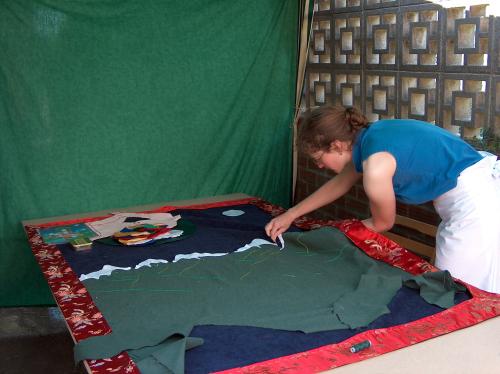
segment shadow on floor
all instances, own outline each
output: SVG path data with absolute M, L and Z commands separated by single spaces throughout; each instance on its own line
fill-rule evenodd
M 82 365 L 75 366 L 73 359 L 73 342 L 60 313 L 56 307 L 24 307 L 20 308 L 0 308 L 0 374 L 43 374 L 47 373 L 54 374 L 82 374 L 87 372 Z

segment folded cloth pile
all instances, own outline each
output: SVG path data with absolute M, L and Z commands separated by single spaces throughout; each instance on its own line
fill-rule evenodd
M 170 236 L 171 228 L 164 225 L 140 224 L 142 225 L 131 226 L 133 227 L 124 228 L 120 231 L 115 233 L 112 237 L 120 243 L 127 246 L 136 245 L 140 245 L 168 237 Z

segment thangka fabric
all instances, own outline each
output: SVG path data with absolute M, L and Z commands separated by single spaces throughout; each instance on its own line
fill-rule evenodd
M 456 292 L 465 289 L 453 282 L 448 272 L 426 273 L 416 276 L 371 258 L 358 249 L 339 230 L 332 228 L 324 228 L 308 232 L 284 234 L 285 246 L 283 250 L 272 244 L 216 258 L 211 257 L 153 266 L 125 272 L 117 271 L 106 277 L 88 280 L 83 283 L 111 327 L 113 333 L 83 340 L 75 346 L 75 356 L 77 360 L 109 357 L 127 349 L 143 373 L 169 372 L 182 373 L 184 369 L 184 350 L 202 344 L 194 336 L 187 338 L 195 325 L 229 325 L 261 327 L 310 333 L 320 331 L 362 327 L 389 311 L 387 305 L 403 285 L 419 288 L 421 296 L 428 302 L 445 308 L 452 306 Z
M 137 213 L 115 212 L 111 216 L 104 219 L 87 223 L 87 224 L 97 235 L 91 238 L 93 240 L 111 236 L 116 233 L 124 229 L 140 225 L 160 225 L 169 228 L 175 227 L 180 217 L 179 215 L 174 216 L 169 213 Z

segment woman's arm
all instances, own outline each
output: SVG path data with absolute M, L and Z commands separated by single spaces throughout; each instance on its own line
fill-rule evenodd
M 389 230 L 394 225 L 396 213 L 396 202 L 392 180 L 396 170 L 396 160 L 389 152 L 379 152 L 372 155 L 363 162 L 363 181 L 364 189 L 369 199 L 372 217 L 362 221 L 364 224 L 371 229 L 378 232 Z
M 291 208 L 286 212 L 270 221 L 265 228 L 267 234 L 275 241 L 277 236 L 286 231 L 295 219 L 325 205 L 334 201 L 349 191 L 349 190 L 362 175 L 356 172 L 353 162 L 349 162 L 340 173 L 325 184 L 308 197 L 295 206 Z

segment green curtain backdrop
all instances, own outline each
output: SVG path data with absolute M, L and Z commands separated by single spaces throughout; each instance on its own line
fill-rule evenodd
M 289 204 L 291 177 L 291 123 L 293 118 L 297 48 L 298 0 L 210 1 L 76 0 L 0 1 L 0 306 L 53 303 L 52 299 L 28 246 L 21 224 L 22 220 L 236 192 L 256 195 L 282 205 Z

